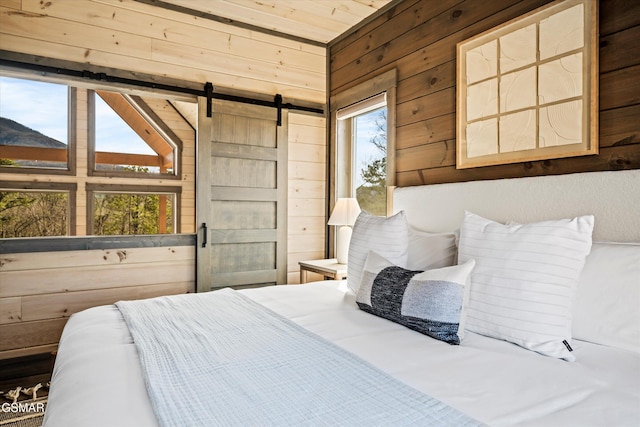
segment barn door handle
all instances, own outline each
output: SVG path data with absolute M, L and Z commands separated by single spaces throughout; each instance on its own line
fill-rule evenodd
M 202 248 L 205 248 L 207 244 L 207 236 L 208 234 L 207 229 L 207 225 L 206 223 L 202 223 L 202 228 L 204 232 L 203 237 L 202 244 Z

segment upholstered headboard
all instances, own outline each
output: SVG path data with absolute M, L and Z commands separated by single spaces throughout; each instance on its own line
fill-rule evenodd
M 551 176 L 481 181 L 396 188 L 393 194 L 393 213 L 405 210 L 410 225 L 421 230 L 436 232 L 453 231 L 459 228 L 466 210 L 496 221 L 531 222 L 545 220 L 567 218 L 588 214 L 595 215 L 594 241 L 640 242 L 640 170 L 596 172 Z

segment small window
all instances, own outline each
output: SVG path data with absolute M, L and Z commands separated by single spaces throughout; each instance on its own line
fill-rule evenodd
M 51 170 L 69 170 L 69 87 L 65 85 L 0 76 L 0 166 L 14 168 L 37 168 Z
M 143 192 L 131 191 L 122 191 L 116 190 L 112 191 L 96 190 L 90 192 L 93 224 L 89 234 L 98 235 L 135 235 L 158 234 L 171 234 L 176 233 L 176 212 L 178 189 L 172 191 Z
M 68 236 L 69 222 L 69 192 L 65 191 L 12 191 L 3 189 L 0 193 L 0 238 L 56 236 Z
M 176 173 L 175 162 L 177 151 L 177 147 L 165 138 L 147 119 L 139 103 L 144 102 L 133 97 L 119 93 L 98 90 L 94 92 L 95 130 L 94 138 L 95 142 L 95 171 L 109 175 L 153 174 L 172 175 Z
M 387 154 L 387 106 L 354 117 L 354 130 L 355 152 L 354 161 L 355 194 L 361 209 L 376 215 L 386 215 L 387 205 L 387 176 L 386 172 Z
M 359 84 L 331 97 L 330 103 L 331 111 L 331 137 L 334 148 L 331 159 L 332 185 L 330 191 L 332 200 L 345 197 L 356 198 L 361 209 L 373 214 L 383 216 L 388 214 L 387 189 L 395 185 L 395 118 L 397 70 L 392 69 L 370 80 Z
M 338 181 L 345 181 L 342 187 L 346 194 L 356 198 L 361 209 L 375 215 L 387 215 L 387 188 L 388 184 L 387 169 L 387 100 L 386 93 L 382 93 L 363 100 L 337 111 L 336 115 L 338 131 L 338 154 L 346 159 L 340 163 L 347 169 L 343 174 L 338 174 Z

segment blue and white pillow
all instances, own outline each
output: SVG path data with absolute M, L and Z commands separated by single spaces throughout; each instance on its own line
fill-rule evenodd
M 476 262 L 471 259 L 463 265 L 454 266 L 425 271 L 413 271 L 396 266 L 375 252 L 370 252 L 365 265 L 356 301 L 360 309 L 400 324 L 436 339 L 452 344 L 459 344 L 461 337 L 459 333 L 467 287 L 466 284 Z

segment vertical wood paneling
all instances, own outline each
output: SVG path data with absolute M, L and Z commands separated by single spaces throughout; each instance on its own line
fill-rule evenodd
M 306 115 L 289 113 L 289 154 L 288 227 L 288 283 L 299 283 L 299 261 L 325 258 L 326 207 L 327 203 L 326 178 L 326 160 L 327 156 L 325 124 L 325 119 Z
M 469 170 L 455 170 L 455 67 L 457 43 L 531 11 L 549 2 L 549 0 L 502 0 L 479 2 L 473 0 L 438 2 L 405 0 L 390 14 L 373 21 L 353 34 L 344 37 L 329 48 L 331 61 L 329 81 L 331 96 L 374 77 L 391 68 L 397 68 L 399 79 L 397 88 L 396 179 L 399 186 L 458 181 L 633 168 L 640 168 L 640 110 L 640 78 L 640 59 L 637 40 L 640 29 L 640 3 L 621 0 L 600 0 L 600 155 L 486 167 Z

